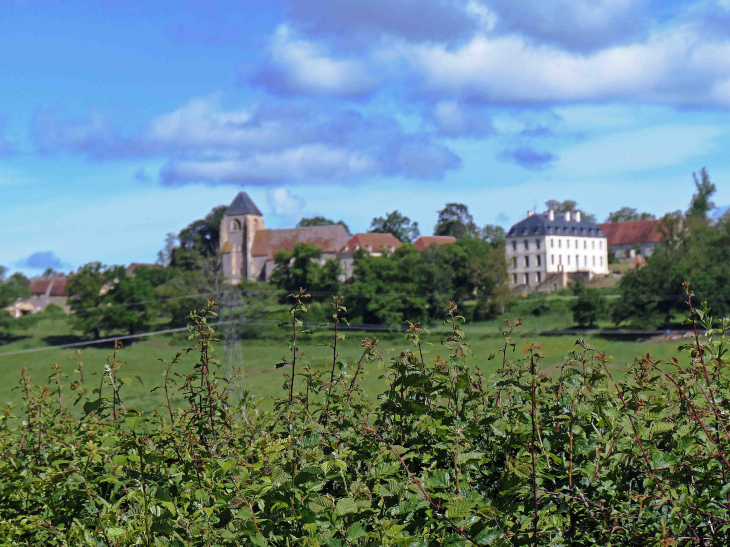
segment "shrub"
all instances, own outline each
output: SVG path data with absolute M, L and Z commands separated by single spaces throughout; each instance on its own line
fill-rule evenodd
M 272 412 L 262 411 L 246 393 L 240 405 L 230 402 L 237 377 L 218 373 L 211 310 L 189 316 L 191 348 L 200 357 L 193 370 L 178 370 L 180 353 L 163 365 L 163 384 L 152 389 L 162 400 L 158 411 L 145 416 L 124 405 L 124 368 L 117 343 L 100 376 L 91 382 L 79 358 L 71 388 L 84 415 L 77 414 L 64 387 L 66 375 L 54 364 L 47 385 L 36 386 L 25 370 L 21 375 L 22 405 L 0 409 L 0 545 L 147 545 L 164 546 L 304 545 L 351 546 L 370 545 L 727 545 L 730 421 L 725 412 L 730 383 L 724 357 L 728 349 L 728 319 L 715 329 L 707 308 L 695 310 L 689 290 L 690 322 L 707 332 L 683 346 L 683 359 L 661 364 L 645 355 L 625 368 L 625 377 L 612 376 L 607 357 L 581 338 L 552 378 L 541 373 L 542 347 L 519 339 L 520 319 L 507 323 L 503 349 L 497 355 L 499 371 L 486 378 L 470 356 L 455 303 L 445 307 L 449 333 L 437 351 L 429 354 L 428 332 L 411 323 L 406 348 L 385 363 L 376 339 L 363 339 L 361 357 L 351 364 L 341 360 L 337 349 L 343 338 L 339 327 L 346 312 L 342 298 L 334 299 L 330 317 L 332 362 L 326 369 L 311 368 L 302 350 L 309 333 L 302 327 L 308 295 L 303 291 L 293 295 L 286 328 L 290 335 L 282 395 Z M 380 369 L 389 386 L 375 405 L 360 389 L 359 379 Z M 177 405 L 176 394 L 182 393 L 185 403 Z
M 65 315 L 65 311 L 59 306 L 55 304 L 51 303 L 47 305 L 43 311 L 44 314 L 57 316 L 60 315 Z

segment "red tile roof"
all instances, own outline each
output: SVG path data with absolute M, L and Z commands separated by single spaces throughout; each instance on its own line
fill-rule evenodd
M 438 246 L 455 243 L 458 240 L 454 237 L 450 236 L 420 236 L 414 243 L 415 247 L 422 250 L 431 245 L 434 244 Z
M 659 229 L 659 220 L 637 220 L 631 221 L 599 224 L 599 226 L 606 236 L 608 245 L 630 245 L 642 243 L 655 243 L 661 241 L 662 237 L 662 233 Z
M 49 287 L 53 281 L 53 279 L 43 279 L 32 281 L 29 287 L 31 294 L 37 295 L 41 295 L 46 293 Z
M 42 295 L 46 294 L 50 286 L 49 296 L 68 296 L 66 290 L 67 278 L 56 278 L 54 279 L 44 279 L 32 281 L 29 287 L 30 293 L 34 295 Z
M 252 256 L 265 256 L 268 260 L 273 259 L 276 250 L 292 250 L 295 244 L 301 242 L 313 243 L 325 253 L 332 254 L 336 253 L 344 246 L 348 239 L 348 234 L 342 225 L 332 225 L 287 229 L 272 229 L 256 231 L 251 252 Z
M 363 249 L 370 252 L 380 252 L 384 250 L 393 251 L 403 245 L 395 236 L 389 233 L 357 233 L 349 239 L 349 240 L 341 250 L 340 253 L 350 253 L 359 248 Z
M 67 279 L 63 278 L 64 279 L 59 278 L 53 280 L 53 284 L 50 292 L 50 296 L 68 296 L 68 293 L 66 289 Z

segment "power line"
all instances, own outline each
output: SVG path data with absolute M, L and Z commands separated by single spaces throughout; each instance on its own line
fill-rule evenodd
M 680 334 L 684 335 L 693 331 L 676 329 L 652 330 L 593 329 L 559 329 L 555 330 L 522 330 L 522 334 L 533 334 L 546 336 L 565 335 L 584 335 L 589 334 L 603 336 L 614 335 L 637 336 L 650 336 Z M 64 349 L 101 344 L 118 340 L 127 340 L 179 332 L 188 331 L 188 327 L 180 327 L 144 333 L 119 336 L 73 343 L 20 350 L 0 353 L 0 357 L 60 349 Z M 364 324 L 356 325 L 342 325 L 338 329 L 351 331 L 402 332 L 407 330 L 405 326 Z M 279 325 L 279 321 L 268 321 L 242 322 L 238 320 L 230 321 L 239 325 L 272 326 Z M 485 330 L 482 334 L 492 334 L 496 336 L 502 333 L 503 327 L 494 327 L 493 330 Z M 322 326 L 322 323 L 304 323 L 304 326 Z M 467 330 L 467 334 L 475 334 L 474 331 Z M 229 322 L 221 322 L 217 325 L 225 325 Z M 433 332 L 439 332 L 435 328 Z

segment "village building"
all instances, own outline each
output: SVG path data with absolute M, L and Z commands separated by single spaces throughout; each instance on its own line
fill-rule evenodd
M 238 284 L 244 279 L 267 281 L 275 269 L 275 254 L 277 250 L 292 250 L 297 243 L 311 243 L 322 249 L 322 257 L 317 261 L 323 264 L 327 259 L 336 258 L 349 239 L 346 229 L 339 224 L 327 226 L 306 227 L 289 229 L 266 229 L 262 214 L 246 192 L 240 192 L 224 213 L 220 230 L 220 249 L 223 265 L 223 272 L 229 283 Z
M 349 239 L 338 255 L 341 261 L 342 272 L 341 280 L 345 281 L 353 277 L 354 265 L 355 260 L 353 255 L 356 251 L 361 250 L 373 256 L 381 256 L 385 253 L 392 253 L 403 244 L 395 236 L 389 233 L 357 233 Z
M 50 279 L 41 279 L 32 281 L 29 287 L 30 297 L 17 303 L 27 314 L 32 306 L 30 313 L 36 313 L 44 311 L 49 304 L 54 304 L 60 307 L 67 313 L 71 310 L 68 303 L 67 278 L 52 278 Z
M 585 219 L 580 212 L 569 212 L 557 214 L 552 210 L 540 214 L 528 211 L 527 217 L 510 228 L 506 237 L 506 255 L 510 286 L 524 293 L 534 291 L 550 291 L 564 288 L 568 286 L 572 277 L 581 276 L 587 281 L 598 275 L 608 275 L 608 249 L 605 235 L 599 226 Z
M 422 250 L 432 245 L 442 246 L 442 245 L 455 243 L 457 240 L 454 236 L 420 236 L 413 244 L 417 249 Z
M 617 259 L 628 261 L 639 255 L 646 257 L 652 256 L 656 245 L 661 241 L 663 236 L 659 220 L 637 220 L 621 222 L 605 223 L 598 225 L 606 235 L 609 253 Z

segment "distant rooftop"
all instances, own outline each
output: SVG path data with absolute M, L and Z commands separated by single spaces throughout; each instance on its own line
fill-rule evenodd
M 414 243 L 415 247 L 422 250 L 432 245 L 442 246 L 441 245 L 456 243 L 457 239 L 452 236 L 428 236 L 424 235 L 419 237 Z
M 277 229 L 259 230 L 255 232 L 251 253 L 253 257 L 265 256 L 267 260 L 273 259 L 276 250 L 292 250 L 296 244 L 301 242 L 312 243 L 321 249 L 323 253 L 332 254 L 337 253 L 347 242 L 349 238 L 347 232 L 341 224 L 325 226 L 304 227 L 289 229 Z
M 350 253 L 359 248 L 372 252 L 381 252 L 384 250 L 393 251 L 403 245 L 395 236 L 389 233 L 376 233 L 370 232 L 368 233 L 358 233 L 353 236 L 340 251 L 340 253 Z
M 608 223 L 601 224 L 600 227 L 607 236 L 608 240 L 608 245 L 630 245 L 642 243 L 655 243 L 661 241 L 663 235 L 661 231 L 659 220 L 637 220 L 631 221 Z
M 580 214 L 580 220 L 576 220 L 576 212 L 571 212 L 568 220 L 565 213 L 556 213 L 550 211 L 543 213 L 537 213 L 529 214 L 526 218 L 512 226 L 507 234 L 508 237 L 517 237 L 531 235 L 565 235 L 585 237 L 605 237 L 605 235 L 598 225 L 586 219 L 584 215 Z
M 263 216 L 260 211 L 251 199 L 246 192 L 241 191 L 238 194 L 224 213 L 224 215 L 250 215 Z

